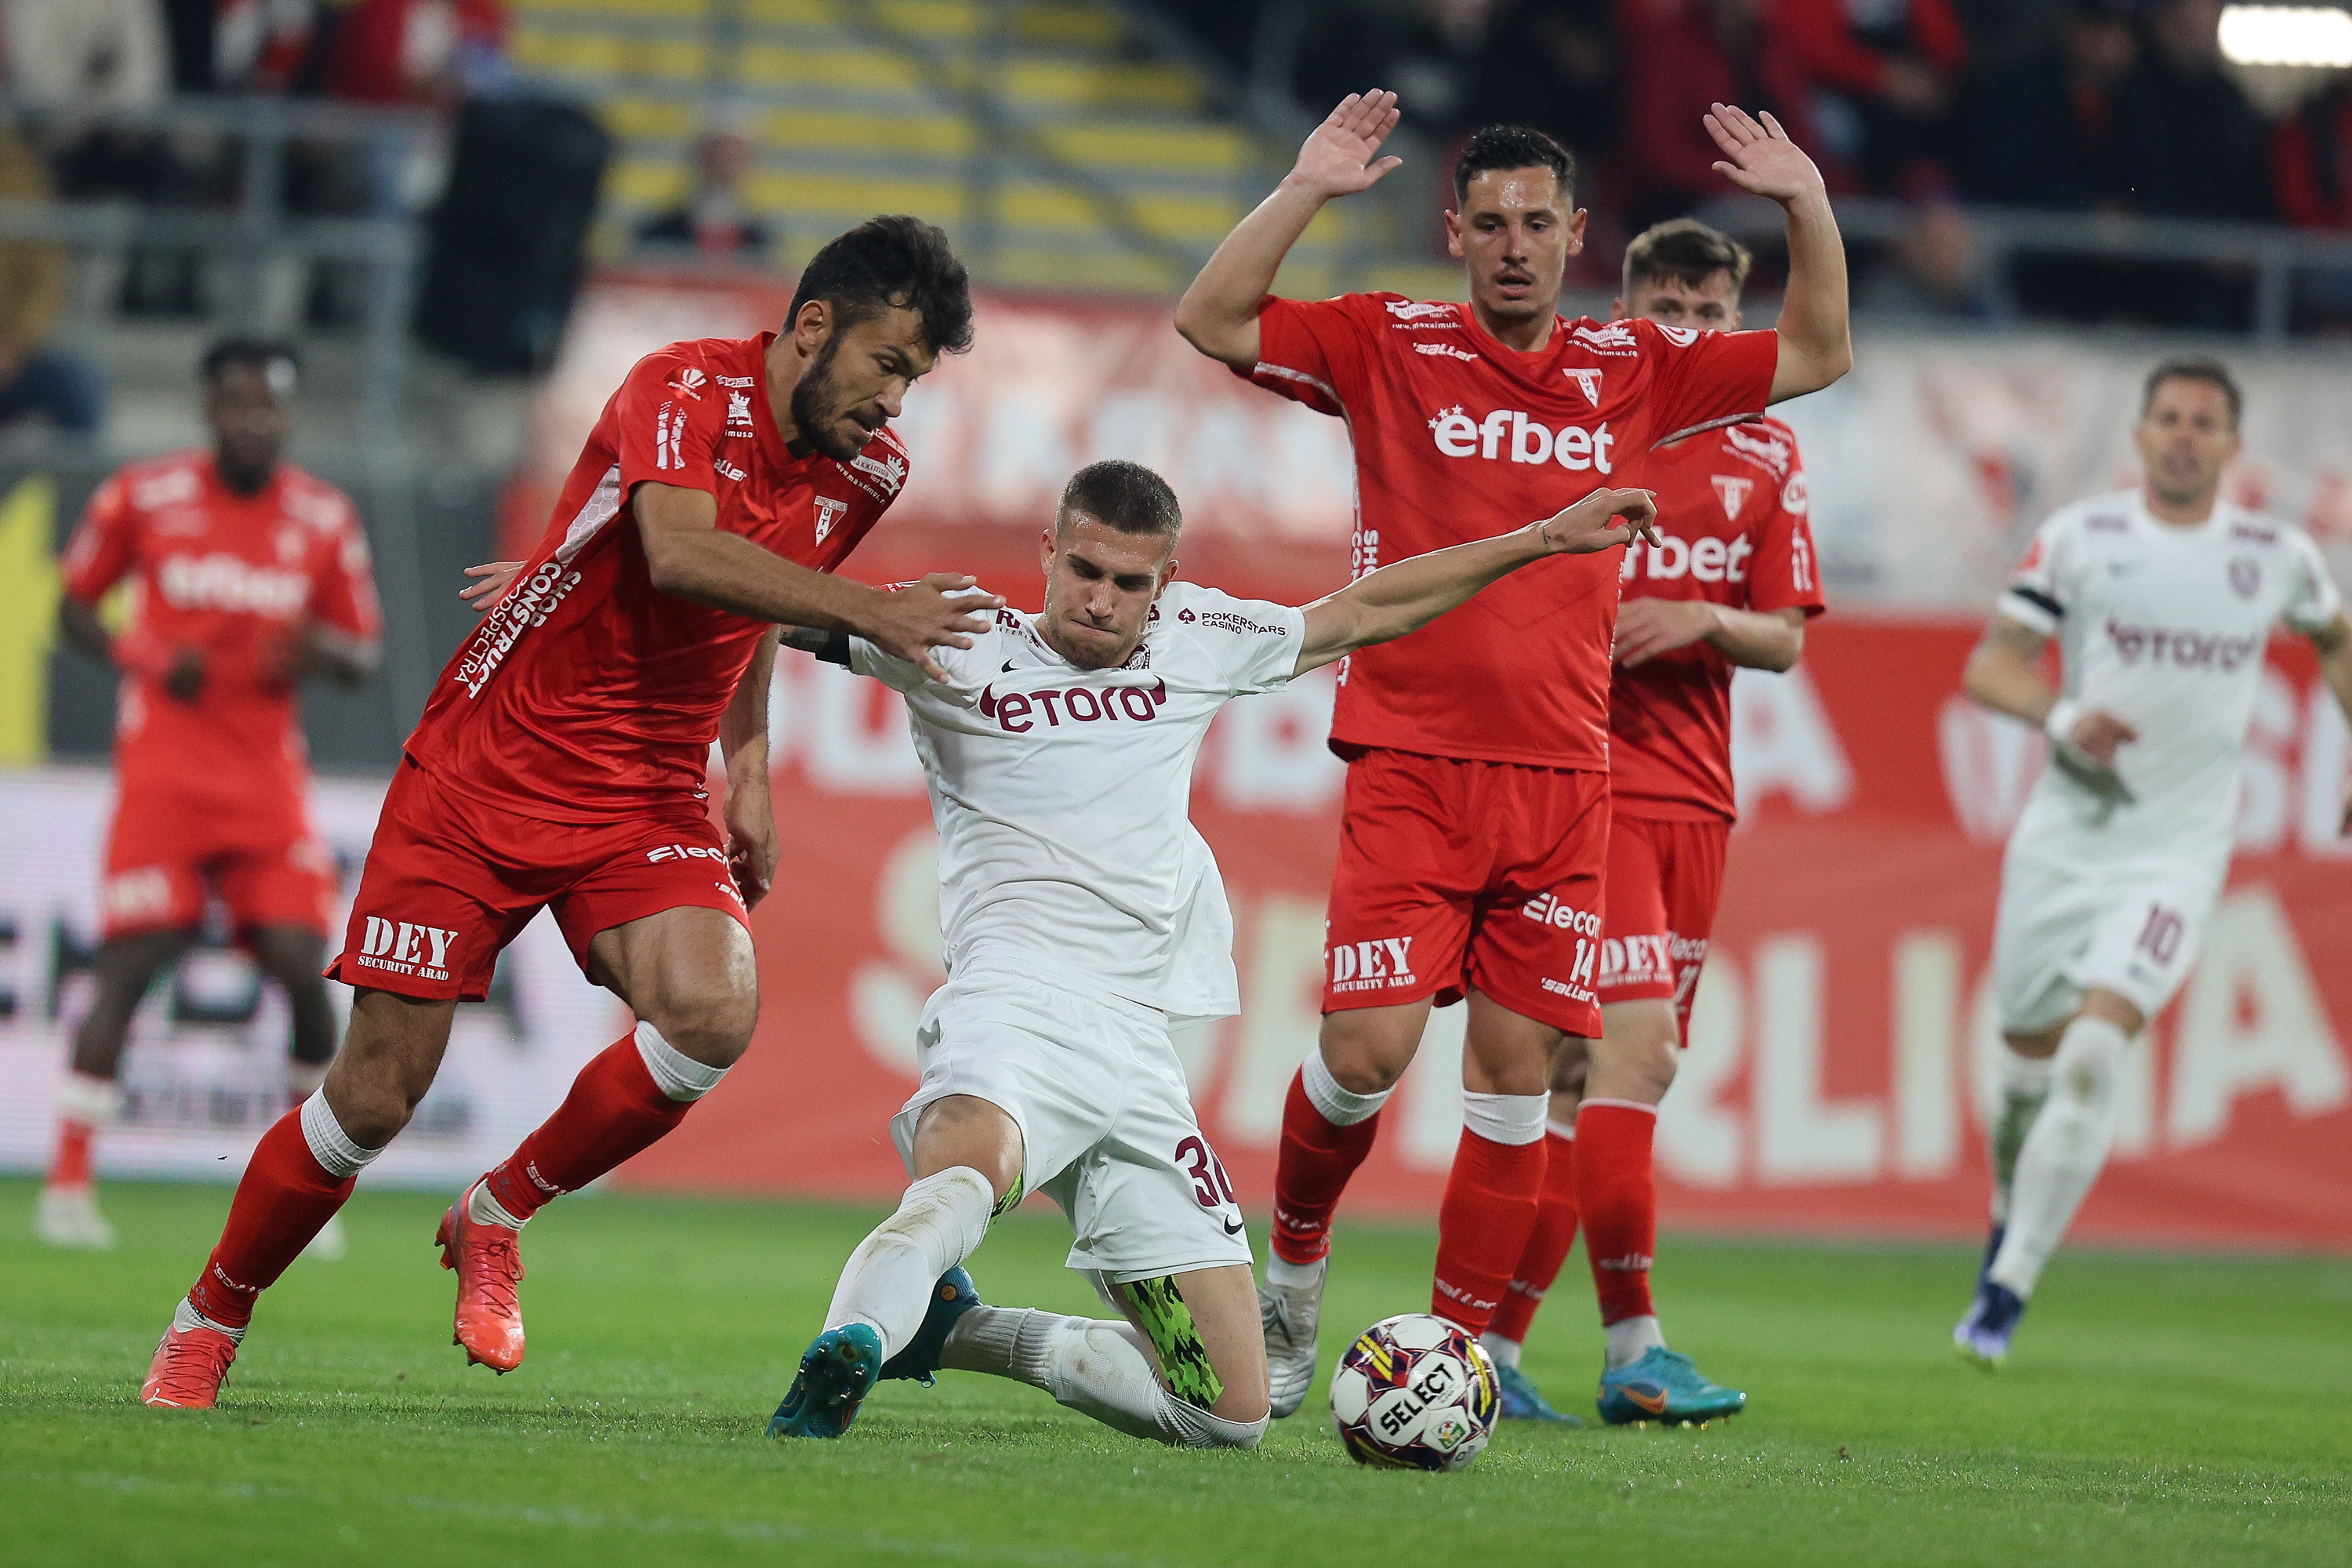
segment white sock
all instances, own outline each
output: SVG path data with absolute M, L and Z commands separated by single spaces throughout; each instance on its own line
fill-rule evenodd
M 2067 1026 L 2053 1059 L 2048 1099 L 2024 1137 L 2016 1163 L 2004 1240 L 1989 1277 L 2022 1298 L 2030 1298 L 2040 1275 L 2104 1165 L 2116 1130 L 2118 1069 L 2130 1039 L 2119 1026 L 2105 1019 L 2083 1015 Z
M 1293 1263 L 1269 1252 L 1265 1268 L 1265 1279 L 1267 1285 L 1295 1289 L 1320 1287 L 1328 1269 L 1328 1255 L 1310 1264 Z
M 1989 1137 L 1989 1160 L 1993 1177 L 1991 1217 L 1996 1226 L 2007 1223 L 2016 1161 L 2022 1144 L 2049 1093 L 2053 1058 L 2027 1057 L 2004 1044 L 1998 1058 L 1998 1102 Z
M 1664 1348 L 1665 1344 L 1657 1318 L 1654 1315 L 1643 1315 L 1622 1320 L 1605 1326 L 1607 1368 L 1612 1370 L 1633 1363 L 1653 1348 Z
M 1059 1403 L 1128 1434 L 1175 1447 L 1254 1448 L 1264 1435 L 1267 1418 L 1247 1423 L 1224 1420 L 1173 1397 L 1161 1386 L 1141 1334 L 1129 1323 L 1065 1317 L 1034 1310 L 982 1306 L 965 1311 L 949 1334 L 942 1350 L 942 1367 L 1005 1377 L 1045 1391 Z
M 675 1101 L 696 1101 L 715 1088 L 729 1069 L 695 1061 L 672 1047 L 651 1024 L 640 1021 L 634 1031 L 634 1040 L 647 1071 L 665 1096 Z
M 1545 1134 L 1549 1101 L 1549 1093 L 1531 1095 L 1490 1094 L 1465 1090 L 1462 1097 L 1465 1127 L 1492 1142 L 1519 1148 L 1538 1142 Z
M 184 1297 L 175 1310 L 172 1326 L 176 1331 L 186 1332 L 197 1328 L 205 1328 L 226 1335 L 233 1343 L 240 1343 L 247 1331 L 245 1327 L 235 1327 L 216 1322 L 204 1316 L 195 1310 L 190 1300 Z
M 1505 1337 L 1490 1330 L 1479 1335 L 1479 1342 L 1489 1356 L 1498 1366 L 1515 1369 L 1520 1364 L 1522 1347 L 1520 1342 Z
M 864 1239 L 845 1266 L 825 1320 L 827 1330 L 853 1322 L 866 1322 L 880 1335 L 886 1359 L 904 1347 L 922 1325 L 938 1279 L 975 1252 L 985 1233 L 996 1199 L 991 1184 L 978 1170 L 960 1165 L 913 1183 L 906 1190 L 897 1210 Z
M 492 1194 L 487 1179 L 477 1181 L 467 1198 L 468 1219 L 477 1224 L 495 1224 L 518 1231 L 528 1222 L 528 1216 L 520 1218 L 505 1209 Z
M 1313 1107 L 1331 1124 L 1343 1127 L 1358 1124 L 1378 1113 L 1394 1089 L 1358 1094 L 1340 1086 L 1330 1072 L 1318 1045 L 1301 1063 L 1301 1086 Z
M 354 1175 L 380 1154 L 383 1150 L 363 1148 L 347 1136 L 321 1091 L 313 1093 L 302 1102 L 299 1122 L 310 1149 L 320 1167 L 338 1179 Z

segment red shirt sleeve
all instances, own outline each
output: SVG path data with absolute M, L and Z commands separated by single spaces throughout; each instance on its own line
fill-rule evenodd
M 1701 332 L 1662 327 L 1643 318 L 1631 323 L 1654 374 L 1650 395 L 1655 411 L 1651 436 L 1653 442 L 1722 418 L 1761 414 L 1768 405 L 1778 356 L 1778 334 L 1769 330 L 1735 332 Z
M 1885 79 L 1886 57 L 1853 38 L 1842 0 L 1777 0 L 1771 14 L 1773 24 L 1797 58 L 1807 78 L 1826 86 L 1854 93 L 1875 94 Z
M 332 498 L 341 511 L 341 525 L 313 569 L 310 613 L 311 619 L 335 628 L 358 643 L 373 644 L 382 637 L 382 619 L 365 535 L 348 500 L 336 493 Z
M 90 498 L 59 564 L 65 594 L 80 602 L 93 605 L 130 570 L 136 557 L 137 525 L 129 502 L 128 487 L 119 473 L 106 480 Z
M 1809 518 L 1809 499 L 1805 476 L 1793 437 L 1790 437 L 1790 470 L 1770 512 L 1754 531 L 1756 554 L 1748 571 L 1748 609 L 1764 612 L 1800 607 L 1809 617 L 1822 612 L 1825 607 Z
M 648 480 L 716 494 L 715 450 L 724 423 L 725 390 L 715 383 L 707 368 L 680 353 L 667 350 L 647 356 L 635 365 L 614 395 L 615 430 L 623 496 L 627 498 L 636 485 Z
M 1232 367 L 1235 373 L 1268 390 L 1328 415 L 1341 416 L 1349 398 L 1364 386 L 1364 321 L 1362 310 L 1374 297 L 1349 295 L 1318 302 L 1297 301 L 1268 296 L 1262 303 L 1258 319 L 1262 337 L 1258 361 L 1252 368 Z

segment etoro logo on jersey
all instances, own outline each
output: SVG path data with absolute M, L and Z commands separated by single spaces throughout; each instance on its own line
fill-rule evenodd
M 1614 471 L 1611 449 L 1616 439 L 1604 420 L 1595 430 L 1571 424 L 1554 430 L 1517 409 L 1496 409 L 1475 420 L 1459 404 L 1428 419 L 1437 450 L 1445 457 L 1539 465 L 1550 460 L 1571 471 L 1592 470 L 1605 476 Z
M 983 688 L 977 708 L 983 717 L 992 719 L 1008 733 L 1026 733 L 1037 728 L 1040 715 L 1049 728 L 1060 729 L 1066 718 L 1074 724 L 1127 721 L 1144 723 L 1157 718 L 1169 697 L 1164 679 L 1150 687 L 1128 686 L 1097 689 L 1083 686 L 995 695 L 992 684 Z

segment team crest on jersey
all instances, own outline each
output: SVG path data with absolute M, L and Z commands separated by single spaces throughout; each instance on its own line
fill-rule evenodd
M 1412 350 L 1422 355 L 1448 357 L 1466 362 L 1476 362 L 1482 357 L 1474 353 L 1461 349 L 1444 342 L 1423 341 L 1412 343 Z
M 2231 559 L 2228 565 L 2227 574 L 2230 585 L 2242 598 L 2252 599 L 2260 589 L 2262 577 L 2259 563 L 2251 555 L 2239 555 Z
M 815 541 L 820 543 L 824 542 L 847 509 L 846 501 L 817 496 L 814 500 L 816 510 Z
M 1390 313 L 1402 321 L 1411 321 L 1436 316 L 1453 314 L 1455 309 L 1452 304 L 1435 301 L 1391 300 L 1385 303 Z
M 753 422 L 751 396 L 749 391 L 730 391 L 728 396 L 727 423 L 731 426 L 751 426 Z
M 707 380 L 705 373 L 695 367 L 682 367 L 673 374 L 667 384 L 668 388 L 681 397 L 698 401 Z
M 1576 382 L 1587 402 L 1597 408 L 1601 400 L 1603 371 L 1598 368 L 1587 367 L 1570 367 L 1563 370 L 1563 375 Z
M 1711 479 L 1727 519 L 1736 521 L 1753 489 L 1755 481 L 1746 477 L 1724 475 L 1712 475 Z

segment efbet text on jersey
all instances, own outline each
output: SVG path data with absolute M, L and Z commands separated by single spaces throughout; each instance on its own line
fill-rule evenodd
M 1541 464 L 1550 460 L 1571 471 L 1591 470 L 1606 477 L 1614 470 L 1611 449 L 1615 440 L 1605 421 L 1594 431 L 1572 424 L 1555 431 L 1517 409 L 1496 409 L 1475 422 L 1457 405 L 1436 415 L 1428 421 L 1438 451 L 1448 458 L 1497 460 L 1505 456 L 1513 463 Z
M 475 637 L 457 668 L 456 678 L 467 687 L 468 697 L 477 697 L 526 628 L 541 625 L 583 576 L 578 570 L 568 572 L 562 561 L 551 557 L 524 584 L 509 592 Z

